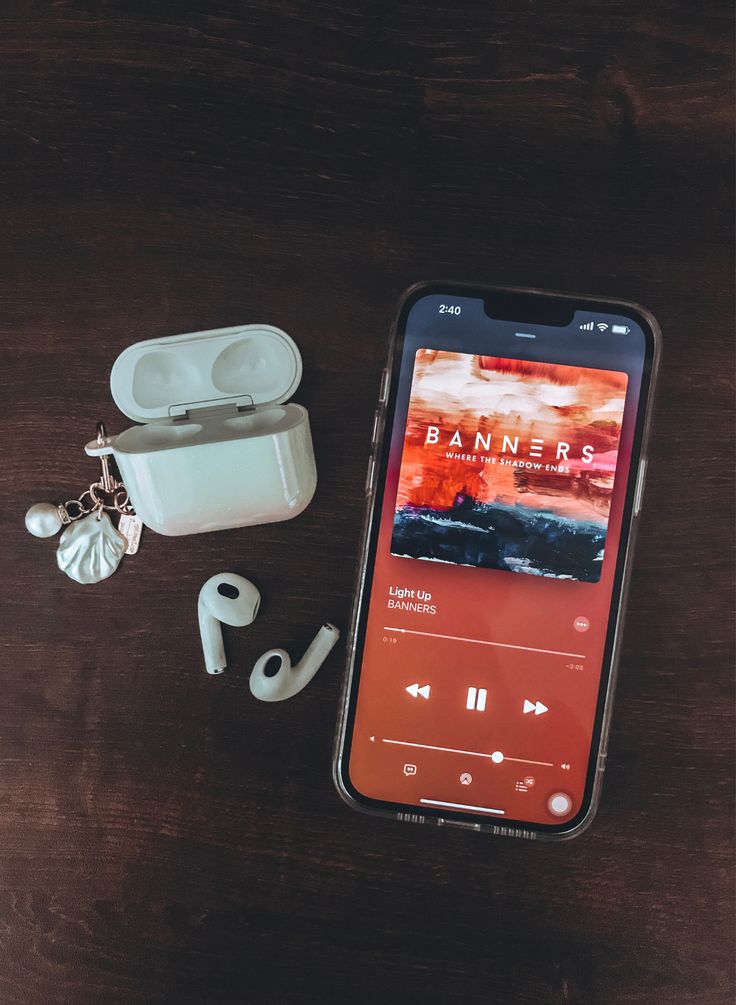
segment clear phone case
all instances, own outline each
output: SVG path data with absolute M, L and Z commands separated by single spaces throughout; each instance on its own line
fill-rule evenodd
M 346 666 L 340 691 L 338 720 L 333 757 L 333 779 L 339 795 L 350 807 L 366 814 L 397 819 L 405 822 L 455 826 L 496 835 L 553 841 L 569 840 L 587 829 L 595 817 L 600 800 L 607 750 L 632 562 L 643 490 L 655 387 L 661 352 L 661 331 L 653 315 L 638 304 L 618 299 L 551 292 L 528 288 L 493 287 L 455 282 L 433 281 L 414 285 L 402 295 L 390 335 L 387 365 L 382 374 L 365 486 L 366 511 L 363 523 L 354 601 L 347 643 Z M 592 789 L 585 816 L 568 830 L 550 832 L 540 829 L 533 823 L 517 826 L 500 824 L 481 818 L 457 819 L 425 814 L 410 805 L 400 811 L 388 805 L 366 805 L 354 798 L 343 783 L 343 760 L 345 755 L 350 703 L 353 695 L 357 638 L 360 611 L 370 598 L 365 589 L 370 537 L 376 512 L 376 476 L 386 433 L 386 408 L 393 384 L 396 340 L 406 302 L 416 294 L 437 288 L 451 288 L 459 293 L 487 295 L 493 293 L 534 295 L 574 300 L 634 312 L 648 325 L 653 337 L 653 353 L 646 392 L 642 389 L 643 420 L 638 461 L 632 456 L 624 515 L 621 528 L 619 560 L 623 559 L 623 569 L 604 704 L 597 751 L 591 750 L 590 763 L 594 763 Z

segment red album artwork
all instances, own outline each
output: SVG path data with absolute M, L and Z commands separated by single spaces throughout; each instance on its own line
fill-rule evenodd
M 396 556 L 593 583 L 599 580 L 604 553 L 628 378 L 621 372 L 419 348 L 416 354 L 390 550 Z

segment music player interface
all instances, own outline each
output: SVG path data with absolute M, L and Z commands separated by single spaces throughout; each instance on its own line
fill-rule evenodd
M 414 306 L 407 323 L 379 525 L 349 763 L 350 783 L 365 797 L 418 807 L 462 811 L 489 818 L 558 824 L 575 817 L 582 804 L 591 747 L 644 352 L 643 333 L 620 348 L 609 340 L 579 345 L 535 327 L 515 343 L 513 330 L 494 340 L 495 327 L 477 311 L 477 301 L 460 299 L 464 314 L 437 319 L 438 296 L 428 296 Z

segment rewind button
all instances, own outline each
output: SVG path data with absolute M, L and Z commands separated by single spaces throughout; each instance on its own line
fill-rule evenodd
M 406 692 L 415 698 L 421 696 L 423 699 L 428 700 L 430 696 L 430 685 L 426 684 L 421 686 L 417 683 L 413 683 L 405 688 Z

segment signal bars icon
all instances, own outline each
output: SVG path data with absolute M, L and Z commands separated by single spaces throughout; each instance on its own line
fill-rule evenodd
M 599 331 L 604 332 L 608 330 L 609 326 L 607 323 L 601 322 L 594 323 L 593 320 L 589 322 L 579 324 L 579 329 L 583 331 L 593 331 L 596 327 Z

